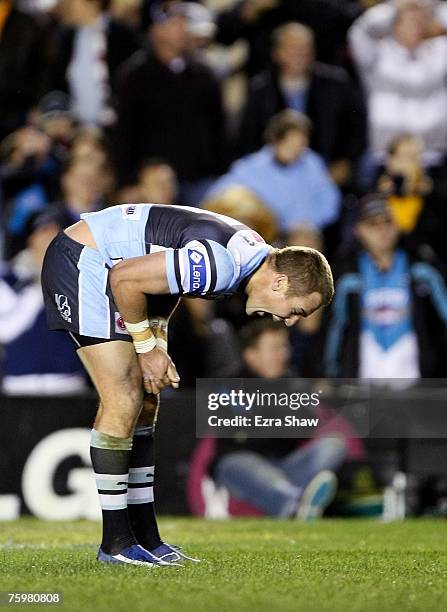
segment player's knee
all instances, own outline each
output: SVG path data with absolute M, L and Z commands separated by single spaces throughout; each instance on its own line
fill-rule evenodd
M 136 423 L 142 407 L 144 393 L 141 381 L 141 374 L 135 369 L 129 369 L 113 380 L 109 386 L 106 393 L 101 395 L 101 407 L 97 417 L 97 424 L 106 425 L 116 431 L 121 432 L 120 437 L 126 437 L 132 434 L 134 427 Z
M 122 403 L 118 400 L 112 403 L 102 403 L 97 415 L 95 422 L 94 428 L 119 438 L 127 438 L 132 436 L 137 421 L 141 406 L 141 403 L 127 401 Z
M 127 407 L 128 411 L 139 413 L 143 401 L 144 393 L 141 374 L 139 367 L 138 366 L 125 369 L 119 378 L 115 380 L 111 402 L 112 404 L 114 398 L 124 411 Z
M 124 416 L 125 415 L 130 415 L 136 418 L 140 412 L 143 400 L 143 392 L 142 387 L 129 385 L 124 385 L 122 389 L 111 398 L 109 398 L 106 407 L 109 411 L 113 411 Z

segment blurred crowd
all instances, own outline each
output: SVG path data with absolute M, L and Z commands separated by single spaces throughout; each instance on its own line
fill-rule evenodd
M 443 234 L 447 219 L 447 2 L 436 0 L 209 0 L 194 2 L 147 0 L 0 0 L 0 366 L 3 393 L 74 393 L 88 385 L 68 336 L 47 331 L 38 279 L 45 249 L 57 232 L 80 219 L 79 214 L 119 203 L 147 202 L 199 206 L 238 218 L 255 229 L 274 245 L 297 244 L 318 248 L 327 255 L 337 280 L 334 304 L 284 332 L 280 349 L 254 336 L 249 359 L 243 361 L 244 339 L 257 331 L 238 298 L 216 303 L 185 299 L 170 328 L 171 351 L 186 387 L 194 385 L 195 377 L 233 375 L 251 370 L 269 379 L 285 375 L 285 369 L 299 376 L 410 378 L 447 376 L 447 292 L 444 279 L 447 249 Z M 279 367 L 287 354 L 287 368 Z

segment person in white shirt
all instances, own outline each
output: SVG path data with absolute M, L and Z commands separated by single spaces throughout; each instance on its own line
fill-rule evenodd
M 382 162 L 389 143 L 398 134 L 404 132 L 421 137 L 424 144 L 424 162 L 428 167 L 441 164 L 447 151 L 447 36 L 445 36 L 447 24 L 447 12 L 443 2 L 427 2 L 423 0 L 397 0 L 380 4 L 366 11 L 352 26 L 349 33 L 350 46 L 367 94 L 369 122 L 369 150 L 376 165 Z

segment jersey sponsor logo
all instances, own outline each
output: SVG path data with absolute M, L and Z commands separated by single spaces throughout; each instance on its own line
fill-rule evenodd
M 125 335 L 129 335 L 127 329 L 126 329 L 124 321 L 120 314 L 121 313 L 115 312 L 115 333 L 123 334 Z
M 206 269 L 205 262 L 203 254 L 196 250 L 188 249 L 188 254 L 190 266 L 190 291 L 203 291 L 205 287 L 206 283 Z
M 141 206 L 133 205 L 122 205 L 121 207 L 123 218 L 124 218 L 132 220 L 139 220 L 141 216 L 141 212 L 142 212 Z
M 196 251 L 189 251 L 190 255 L 189 256 L 192 261 L 196 264 L 200 264 L 198 263 L 203 259 L 203 255 Z
M 62 318 L 66 321 L 71 323 L 71 308 L 68 303 L 68 297 L 62 294 L 55 294 L 55 302 L 58 310 Z

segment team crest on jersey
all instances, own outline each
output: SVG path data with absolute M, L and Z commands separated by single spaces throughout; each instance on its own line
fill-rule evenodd
M 264 243 L 264 239 L 256 232 L 252 230 L 248 231 L 241 231 L 240 234 L 244 241 L 248 243 L 251 246 L 255 246 L 257 242 L 258 243 Z
M 190 283 L 191 291 L 204 291 L 206 283 L 206 269 L 205 262 L 203 254 L 196 250 L 188 249 L 188 254 L 190 266 Z
M 141 207 L 136 205 L 122 205 L 121 207 L 123 218 L 134 220 L 139 220 L 141 216 Z
M 62 294 L 55 294 L 55 302 L 58 310 L 62 318 L 66 321 L 71 323 L 71 308 L 68 303 L 68 297 Z

